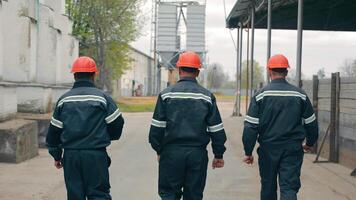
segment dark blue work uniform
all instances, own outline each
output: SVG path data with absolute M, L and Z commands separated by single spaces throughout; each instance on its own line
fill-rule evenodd
M 206 147 L 212 141 L 213 152 L 216 158 L 222 158 L 226 149 L 224 145 L 226 137 L 222 121 L 216 104 L 216 100 L 213 94 L 198 84 L 195 78 L 182 78 L 177 84 L 164 90 L 159 96 L 152 121 L 149 136 L 149 141 L 153 149 L 160 155 L 159 170 L 159 195 L 164 200 L 179 200 L 183 194 L 183 199 L 188 200 L 202 200 L 207 174 L 208 157 Z
M 84 200 L 87 198 L 93 200 L 103 200 L 111 199 L 108 167 L 111 161 L 106 152 L 106 147 L 110 145 L 111 140 L 118 140 L 121 135 L 124 122 L 121 113 L 113 99 L 102 91 L 96 88 L 93 83 L 86 81 L 77 81 L 71 90 L 62 96 L 58 101 L 52 117 L 46 141 L 50 153 L 56 161 L 62 161 L 67 192 L 68 200 Z
M 260 91 L 252 98 L 248 112 L 245 119 L 245 125 L 243 135 L 243 142 L 246 155 L 251 155 L 257 139 L 260 145 L 258 149 L 260 173 L 262 186 L 261 193 L 261 200 L 277 200 L 277 175 L 279 179 L 280 193 L 280 200 L 296 200 L 298 192 L 301 186 L 300 181 L 300 175 L 304 152 L 303 153 L 302 144 L 305 139 L 308 146 L 313 146 L 317 140 L 318 136 L 318 124 L 310 101 L 304 91 L 290 84 L 284 79 L 275 79 Z

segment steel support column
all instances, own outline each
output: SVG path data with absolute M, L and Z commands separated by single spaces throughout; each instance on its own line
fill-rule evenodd
M 245 96 L 246 94 L 245 101 L 245 108 L 246 114 L 247 114 L 249 102 L 249 71 L 249 67 L 250 45 L 250 30 L 251 29 L 247 28 L 247 34 L 246 55 L 246 81 Z
M 253 6 L 251 10 L 251 47 L 250 70 L 250 90 L 251 100 L 253 96 L 254 95 L 253 93 L 254 71 L 254 52 L 255 28 L 255 7 Z
M 267 61 L 266 66 L 267 66 L 269 58 L 271 57 L 271 33 L 272 35 L 271 26 L 272 9 L 272 0 L 268 0 L 268 9 L 267 26 Z M 269 72 L 267 68 L 266 69 L 266 83 L 269 83 L 270 81 Z
M 239 68 L 240 52 L 241 50 L 239 49 L 240 45 L 240 28 L 237 28 L 237 34 L 236 51 L 236 85 L 236 96 L 234 108 L 232 116 L 239 116 L 240 114 L 239 93 L 238 95 L 239 87 L 240 83 L 239 82 L 239 76 L 240 72 Z
M 302 51 L 303 35 L 303 0 L 298 0 L 298 24 L 297 43 L 297 60 L 296 65 L 297 63 L 296 70 L 296 84 L 298 87 L 302 87 L 301 76 L 302 55 Z
M 240 117 L 241 115 L 241 92 L 242 76 L 242 59 L 243 43 L 243 25 L 244 24 L 240 23 L 240 45 L 239 49 L 240 49 L 239 59 L 240 57 L 239 62 L 239 73 L 240 71 L 238 78 L 239 85 L 238 92 L 239 93 L 238 98 L 238 107 Z

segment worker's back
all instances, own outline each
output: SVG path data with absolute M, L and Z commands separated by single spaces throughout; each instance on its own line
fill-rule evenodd
M 210 137 L 207 133 L 207 126 L 208 128 L 207 120 L 212 104 L 215 99 L 213 95 L 206 89 L 199 85 L 194 78 L 183 78 L 175 85 L 166 89 L 161 93 L 160 98 L 162 99 L 166 112 L 166 118 L 167 126 L 165 131 L 164 144 L 167 146 L 171 145 L 188 146 L 205 146 L 210 142 Z
M 259 143 L 276 145 L 281 144 L 285 145 L 286 144 L 295 142 L 299 143 L 304 140 L 306 133 L 304 125 L 316 120 L 312 110 L 307 110 L 307 108 L 311 108 L 310 102 L 307 96 L 303 90 L 290 84 L 284 79 L 276 79 L 256 94 L 253 100 L 257 105 L 259 112 L 258 126 L 259 138 Z M 248 119 L 248 120 L 254 121 L 254 118 Z
M 75 83 L 73 89 L 68 92 L 61 97 L 58 102 L 54 114 L 54 119 L 62 124 L 62 133 L 61 135 L 62 147 L 66 149 L 96 149 L 103 148 L 109 145 L 111 140 L 107 125 L 110 119 L 107 117 L 115 112 L 116 108 L 117 108 L 110 96 L 106 95 L 105 93 L 98 89 L 91 83 L 87 81 L 80 81 Z M 120 114 L 119 112 L 116 112 L 115 117 Z

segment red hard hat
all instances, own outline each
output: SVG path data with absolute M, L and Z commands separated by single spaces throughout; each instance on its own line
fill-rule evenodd
M 84 56 L 76 59 L 73 64 L 71 71 L 72 73 L 83 72 L 93 72 L 97 73 L 98 71 L 95 61 L 92 58 Z
M 183 67 L 199 69 L 201 68 L 201 63 L 200 56 L 194 52 L 188 51 L 181 54 L 180 55 L 178 61 L 176 65 L 179 69 L 179 67 Z
M 290 67 L 289 64 L 288 60 L 285 56 L 281 54 L 278 54 L 273 56 L 269 59 L 268 64 L 268 69 L 283 68 L 288 68 Z

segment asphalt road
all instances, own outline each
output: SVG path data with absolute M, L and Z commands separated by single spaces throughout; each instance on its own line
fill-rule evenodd
M 112 145 L 109 151 L 113 161 L 110 170 L 113 199 L 127 199 L 131 200 L 148 199 L 159 199 L 157 192 L 157 184 L 158 165 L 155 153 L 151 148 L 148 142 L 148 133 L 152 113 L 138 113 L 136 114 L 128 113 L 123 115 L 126 120 L 124 134 L 119 142 Z M 256 185 L 256 180 L 248 178 L 254 176 L 254 172 L 248 169 L 250 167 L 242 165 L 241 158 L 242 151 L 234 144 L 233 140 L 228 141 L 227 146 L 228 151 L 225 156 L 226 166 L 222 169 L 217 169 L 213 170 L 209 167 L 207 183 L 204 199 L 211 200 L 236 200 L 239 196 L 246 200 L 258 199 L 258 188 L 248 186 L 250 185 Z M 233 134 L 237 135 L 237 130 L 232 130 L 236 127 L 240 127 L 237 121 L 230 117 L 231 107 L 231 102 L 225 104 L 221 104 L 220 108 L 224 119 L 227 123 L 225 125 L 230 138 Z M 236 145 L 239 142 L 235 141 Z M 210 158 L 214 157 L 210 155 Z M 209 149 L 211 154 L 210 146 Z
M 155 153 L 151 148 L 148 142 L 148 134 L 152 113 L 124 113 L 126 123 L 122 138 L 110 146 L 109 150 L 112 160 L 112 166 L 110 167 L 111 191 L 114 200 L 159 200 L 157 193 L 157 179 L 158 165 Z M 243 118 L 231 118 L 232 104 L 226 102 L 219 104 L 228 138 L 227 151 L 224 157 L 226 164 L 224 168 L 212 170 L 209 166 L 207 184 L 204 195 L 204 200 L 258 200 L 260 187 L 257 162 L 250 167 L 242 163 L 243 153 L 241 141 L 241 135 Z M 53 167 L 53 160 L 43 148 L 38 157 L 16 165 L 0 163 L 0 200 L 65 200 L 66 196 L 62 170 L 58 170 Z M 298 200 L 356 200 L 356 178 L 350 176 L 351 170 L 340 165 L 328 163 L 318 164 L 312 164 L 315 155 L 305 155 L 302 173 L 302 186 Z
M 151 148 L 148 142 L 148 134 L 152 113 L 142 113 L 130 114 L 124 114 L 126 121 L 123 138 L 111 146 L 110 151 L 113 162 L 110 170 L 111 174 L 112 194 L 114 200 L 124 199 L 131 200 L 142 200 L 140 199 L 154 200 L 159 199 L 157 192 L 157 184 L 158 165 L 155 153 Z M 252 166 L 248 166 L 242 163 L 243 155 L 241 140 L 242 122 L 242 118 L 231 118 L 231 114 L 233 103 L 219 103 L 219 106 L 228 138 L 227 147 L 227 151 L 224 157 L 226 164 L 224 168 L 212 170 L 209 165 L 207 184 L 204 194 L 204 200 L 259 200 L 260 181 L 257 162 Z M 356 200 L 356 178 L 349 177 L 349 169 L 333 164 L 312 164 L 313 155 L 306 155 L 302 172 L 302 180 L 303 186 L 299 194 L 299 199 L 304 200 Z M 209 146 L 210 158 L 212 157 L 211 150 Z M 209 163 L 211 165 L 211 158 Z

